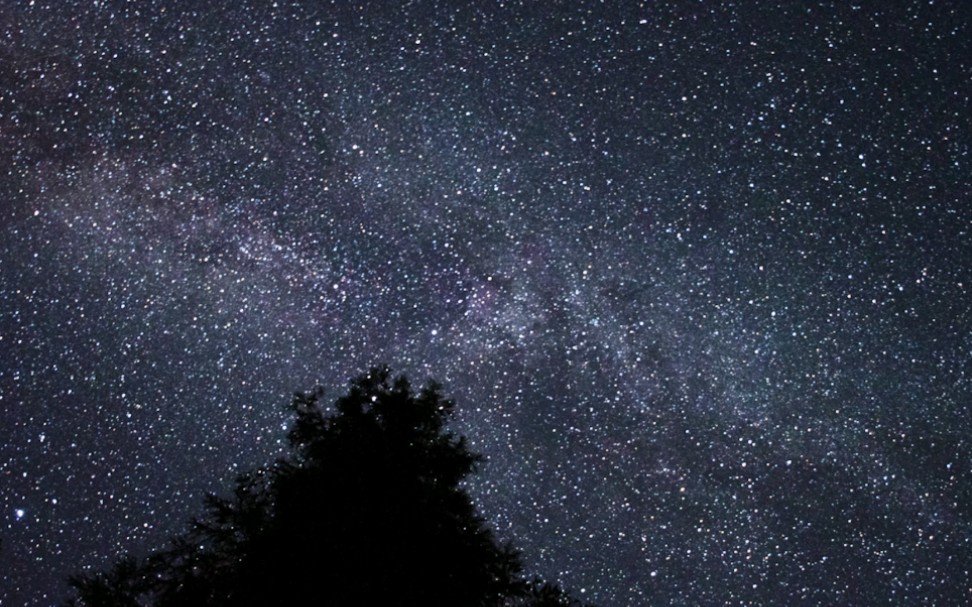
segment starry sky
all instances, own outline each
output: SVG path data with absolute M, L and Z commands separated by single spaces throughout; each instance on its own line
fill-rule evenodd
M 455 425 L 489 461 L 469 487 L 494 530 L 524 550 L 528 569 L 602 605 L 955 604 L 972 600 L 972 136 L 972 2 L 411 1 L 407 2 L 0 0 L 0 605 L 53 605 L 67 597 L 66 575 L 160 547 L 200 509 L 203 492 L 226 490 L 235 475 L 283 454 L 291 393 L 321 384 L 334 399 L 353 376 L 382 361 L 418 382 L 435 377 L 459 404 Z

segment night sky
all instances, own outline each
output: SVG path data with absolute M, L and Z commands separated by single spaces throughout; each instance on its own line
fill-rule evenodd
M 972 601 L 972 2 L 470 2 L 0 1 L 0 605 L 54 605 L 68 596 L 67 575 L 160 547 L 201 510 L 204 491 L 226 491 L 236 475 L 283 454 L 291 393 L 323 384 L 331 401 L 357 373 L 381 362 L 419 382 L 435 377 L 459 406 L 455 425 L 489 461 L 469 488 L 495 531 L 524 550 L 529 573 L 560 582 L 582 598 L 609 605 L 948 605 Z

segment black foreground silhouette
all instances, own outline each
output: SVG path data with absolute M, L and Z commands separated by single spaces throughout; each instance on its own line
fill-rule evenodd
M 510 544 L 500 545 L 459 482 L 475 470 L 483 457 L 469 450 L 464 437 L 456 437 L 444 427 L 455 406 L 433 381 L 416 394 L 403 375 L 392 381 L 387 368 L 376 368 L 352 381 L 349 392 L 336 400 L 332 413 L 320 410 L 321 390 L 296 394 L 292 407 L 296 417 L 289 434 L 291 454 L 274 465 L 238 477 L 233 497 L 206 496 L 207 515 L 192 522 L 190 530 L 172 539 L 170 548 L 143 558 L 123 557 L 107 572 L 70 577 L 76 596 L 67 603 L 78 607 L 315 605 L 574 606 L 582 604 L 555 585 L 523 578 L 520 555 Z

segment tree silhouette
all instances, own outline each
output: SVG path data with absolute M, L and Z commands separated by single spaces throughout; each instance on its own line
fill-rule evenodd
M 282 604 L 359 605 L 395 604 L 526 607 L 567 607 L 581 604 L 554 585 L 523 578 L 520 554 L 508 544 L 500 545 L 459 483 L 476 469 L 482 458 L 444 427 L 455 406 L 432 381 L 416 395 L 404 375 L 391 382 L 388 368 L 376 368 L 352 381 L 349 392 L 335 401 L 333 412 L 325 413 L 320 406 L 322 391 L 295 394 L 292 409 L 296 417 L 289 434 L 292 453 L 272 466 L 238 477 L 233 497 L 206 496 L 206 516 L 192 521 L 189 531 L 172 539 L 170 547 L 143 559 L 123 558 L 108 572 L 69 578 L 77 596 L 68 603 L 79 607 L 180 606 L 238 606 Z

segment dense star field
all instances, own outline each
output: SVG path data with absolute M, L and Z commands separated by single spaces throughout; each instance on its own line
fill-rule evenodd
M 0 605 L 53 605 L 67 597 L 66 575 L 160 547 L 202 508 L 202 493 L 228 489 L 235 475 L 282 454 L 291 392 L 323 384 L 334 398 L 352 376 L 381 361 L 418 382 L 435 377 L 458 403 L 456 426 L 489 461 L 470 488 L 494 530 L 523 549 L 529 569 L 600 605 L 957 604 L 972 600 L 972 136 L 972 2 L 464 2 L 0 1 Z

